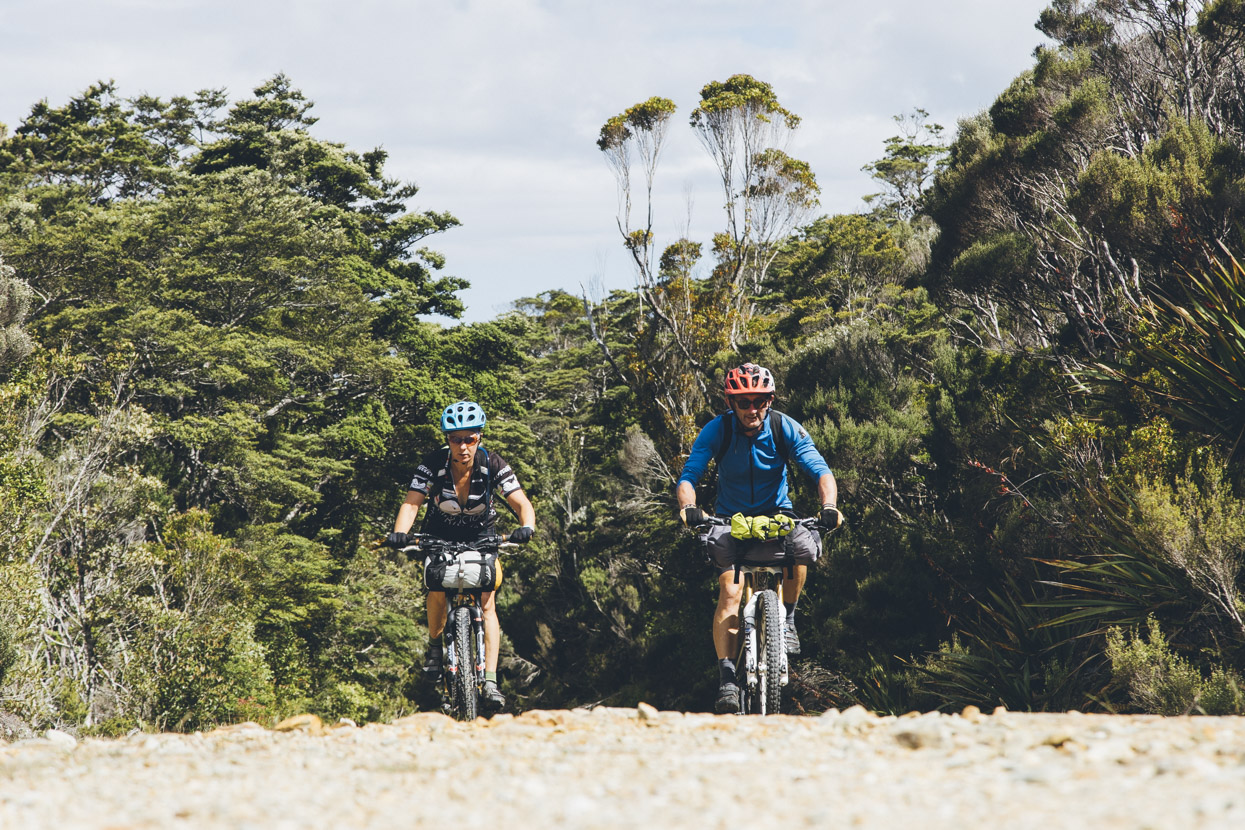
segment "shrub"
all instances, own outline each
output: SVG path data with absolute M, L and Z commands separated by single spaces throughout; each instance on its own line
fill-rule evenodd
M 1195 665 L 1172 651 L 1155 617 L 1147 619 L 1147 638 L 1135 631 L 1127 632 L 1119 627 L 1111 627 L 1106 634 L 1106 653 L 1111 663 L 1113 683 L 1127 693 L 1130 707 L 1145 714 L 1182 715 L 1194 712 L 1206 714 L 1237 714 L 1243 710 L 1239 676 L 1219 666 L 1212 670 L 1210 678 L 1206 679 Z

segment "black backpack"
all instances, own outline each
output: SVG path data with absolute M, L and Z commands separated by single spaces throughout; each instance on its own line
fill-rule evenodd
M 775 445 L 780 455 L 786 463 L 790 463 L 789 448 L 785 434 L 782 428 L 782 415 L 778 411 L 771 409 L 768 415 L 771 431 L 774 436 Z M 715 462 L 719 463 L 728 451 L 733 440 L 734 424 L 737 418 L 733 412 L 729 411 L 720 416 L 723 420 L 722 442 L 714 457 Z

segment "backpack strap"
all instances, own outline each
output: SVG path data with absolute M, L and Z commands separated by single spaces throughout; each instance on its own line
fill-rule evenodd
M 783 427 L 782 414 L 771 408 L 769 415 L 771 431 L 774 437 L 775 445 L 778 452 L 785 462 L 790 463 L 790 450 Z
M 729 449 L 733 438 L 733 428 L 735 417 L 733 412 L 729 411 L 720 416 L 723 420 L 721 439 L 721 443 L 714 457 L 714 461 L 719 464 Z
M 477 468 L 481 470 L 483 474 L 486 488 L 485 493 L 485 515 L 488 515 L 492 509 L 493 487 L 493 480 L 489 452 L 481 445 L 476 452 L 476 462 Z
M 445 450 L 444 460 L 440 466 L 439 473 L 431 482 L 428 500 L 428 508 L 424 510 L 424 515 L 421 527 L 421 532 L 428 533 L 433 515 L 432 506 L 447 486 L 453 486 L 450 474 L 450 464 L 451 458 L 450 449 L 447 443 Z

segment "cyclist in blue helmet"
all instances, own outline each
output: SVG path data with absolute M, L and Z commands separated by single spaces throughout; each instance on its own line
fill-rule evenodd
M 454 542 L 472 542 L 494 535 L 497 513 L 492 504 L 492 492 L 498 488 L 522 525 L 510 534 L 510 541 L 527 543 L 535 531 L 535 511 L 511 467 L 499 454 L 482 447 L 482 432 L 488 418 L 482 408 L 472 401 L 459 401 L 445 408 L 439 422 L 446 439 L 446 445 L 424 456 L 417 468 L 386 544 L 401 548 L 409 543 L 407 537 L 423 505 L 428 502 L 422 532 Z M 486 705 L 497 711 L 506 703 L 496 681 L 500 635 L 494 590 L 481 594 L 485 635 L 485 683 L 481 694 Z M 426 604 L 430 643 L 422 670 L 435 678 L 442 672 L 442 634 L 448 608 L 444 591 L 429 591 Z

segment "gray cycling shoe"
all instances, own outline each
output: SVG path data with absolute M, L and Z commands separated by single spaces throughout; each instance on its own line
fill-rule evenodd
M 793 617 L 788 617 L 785 622 L 784 627 L 784 637 L 787 655 L 800 655 L 801 647 Z
M 425 657 L 421 670 L 424 675 L 434 680 L 438 679 L 442 676 L 443 670 L 443 651 L 439 649 L 434 650 L 430 648 L 426 653 Z
M 481 692 L 481 702 L 485 710 L 491 713 L 499 711 L 505 707 L 506 703 L 506 698 L 501 692 L 496 682 L 491 680 L 485 680 Z
M 715 705 L 715 712 L 719 714 L 737 714 L 740 710 L 740 689 L 733 681 L 725 680 L 721 682 Z

